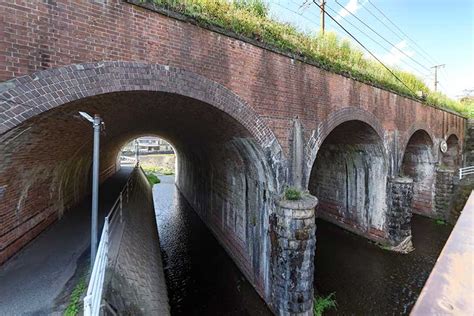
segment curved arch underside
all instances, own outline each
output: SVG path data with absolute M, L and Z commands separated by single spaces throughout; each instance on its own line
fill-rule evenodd
M 238 264 L 263 295 L 268 282 L 267 242 L 260 236 L 266 236 L 265 220 L 270 210 L 270 198 L 276 187 L 271 166 L 260 144 L 247 128 L 225 112 L 204 102 L 188 97 L 172 93 L 145 91 L 130 91 L 103 94 L 73 101 L 35 116 L 9 131 L 1 138 L 0 149 L 6 158 L 0 166 L 0 186 L 6 187 L 6 212 L 0 216 L 6 219 L 2 229 L 1 259 L 7 259 L 18 247 L 18 243 L 25 243 L 33 237 L 86 195 L 89 191 L 92 142 L 92 129 L 90 123 L 78 116 L 78 111 L 100 114 L 105 123 L 105 131 L 101 136 L 101 180 L 105 179 L 116 170 L 117 154 L 127 141 L 141 135 L 158 135 L 171 142 L 178 155 L 178 174 L 177 185 L 188 201 L 227 248 Z M 38 227 L 32 234 L 31 227 Z
M 460 165 L 460 148 L 459 141 L 456 135 L 453 134 L 448 137 L 446 141 L 447 145 L 447 152 L 443 154 L 442 159 L 442 163 L 443 167 L 445 167 L 449 169 L 456 170 Z
M 374 235 L 380 237 L 384 236 L 385 215 L 387 208 L 385 199 L 388 168 L 384 154 L 382 141 L 376 132 L 367 124 L 360 121 L 347 121 L 334 128 L 323 142 L 319 150 L 311 172 L 309 187 L 310 192 L 319 199 L 318 213 L 322 218 L 366 236 Z
M 435 176 L 435 163 L 432 152 L 433 142 L 428 133 L 423 130 L 417 130 L 410 138 L 405 149 L 400 172 L 402 176 L 411 178 L 413 181 L 413 198 L 412 211 L 415 213 L 430 216 L 433 211 L 433 204 Z

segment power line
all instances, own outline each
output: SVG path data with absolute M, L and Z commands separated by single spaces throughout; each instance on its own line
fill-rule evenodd
M 303 14 L 293 10 L 287 7 L 282 5 L 277 2 L 273 3 L 293 13 L 298 15 L 304 19 L 315 25 L 319 27 L 319 24 L 303 15 Z
M 364 25 L 374 33 L 401 53 L 426 70 L 429 70 L 429 68 L 420 63 L 409 55 L 407 54 L 392 43 L 383 36 L 362 20 L 343 6 L 336 0 L 335 2 L 344 10 L 359 21 L 361 23 Z
M 432 62 L 437 63 L 437 61 L 433 58 L 422 48 L 412 39 L 395 24 L 388 16 L 384 14 L 382 10 L 381 10 L 377 7 L 369 0 L 367 0 L 370 5 L 371 5 L 387 20 L 402 34 L 409 40 L 417 47 L 421 50 L 420 51 L 424 53 L 426 58 L 431 59 Z
M 354 36 L 345 28 L 334 18 L 325 10 L 319 5 L 316 2 L 316 0 L 313 0 L 313 3 L 317 5 L 319 8 L 323 10 L 325 14 L 327 14 L 330 19 L 332 20 L 340 27 L 352 38 L 360 45 L 375 59 L 389 72 L 401 83 L 411 92 L 415 95 L 417 94 L 403 82 L 393 71 L 389 68 L 378 58 L 367 48 Z
M 384 46 L 378 41 L 366 33 L 357 26 L 355 25 L 350 21 L 344 17 L 338 14 L 335 10 L 328 6 L 325 6 L 329 9 L 334 13 L 339 15 L 344 21 L 353 27 L 357 30 L 376 44 L 380 47 L 382 48 L 389 53 L 392 53 L 391 50 Z M 403 60 L 400 61 L 403 63 L 414 71 L 420 75 L 422 75 L 422 72 Z M 430 68 L 426 70 L 430 71 Z

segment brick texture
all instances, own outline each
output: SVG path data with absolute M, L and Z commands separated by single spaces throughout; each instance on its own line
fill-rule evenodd
M 240 39 L 223 31 L 206 29 L 179 18 L 173 18 L 124 1 L 44 1 L 0 0 L 0 223 L 0 264 L 16 252 L 89 192 L 92 130 L 89 123 L 77 117 L 77 110 L 101 114 L 107 124 L 102 139 L 101 173 L 103 179 L 112 173 L 120 147 L 136 136 L 158 135 L 172 142 L 182 158 L 178 169 L 190 177 L 181 179 L 180 188 L 190 203 L 208 223 L 260 293 L 268 300 L 270 293 L 267 236 L 269 216 L 274 212 L 273 200 L 286 183 L 289 141 L 294 117 L 298 117 L 302 124 L 305 146 L 304 177 L 306 186 L 311 187 L 311 173 L 321 146 L 334 129 L 347 121 L 358 120 L 369 126 L 378 135 L 381 157 L 386 168 L 385 177 L 394 177 L 400 173 L 405 149 L 414 132 L 422 128 L 429 135 L 434 145 L 430 148 L 435 165 L 444 158 L 438 150 L 440 142 L 454 135 L 458 141 L 457 153 L 462 151 L 465 119 L 452 113 L 420 104 L 416 101 L 373 86 L 331 73 L 295 58 L 264 47 L 259 43 Z M 380 227 L 368 227 L 371 235 L 385 235 Z

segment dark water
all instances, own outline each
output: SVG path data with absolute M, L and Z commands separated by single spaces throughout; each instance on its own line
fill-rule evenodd
M 321 220 L 317 220 L 317 247 L 315 259 L 316 268 L 315 279 L 315 288 L 324 295 L 334 292 L 338 306 L 336 311 L 330 311 L 327 315 L 405 315 L 409 313 L 430 273 L 452 229 L 452 226 L 438 224 L 433 220 L 415 215 L 412 220 L 412 232 L 415 251 L 406 255 L 398 254 L 383 250 L 369 241 Z
M 154 186 L 154 196 L 160 240 L 164 263 L 172 315 L 271 315 L 266 305 L 204 224 L 182 196 L 175 188 L 173 176 L 160 176 L 162 182 Z
M 327 313 L 327 315 L 399 315 L 408 314 L 416 300 L 437 258 L 451 231 L 451 226 L 436 224 L 433 220 L 414 215 L 412 223 L 414 251 L 406 256 L 383 250 L 367 240 L 326 222 L 317 219 L 317 238 L 315 287 L 322 296 L 335 292 L 338 309 Z M 154 197 L 166 275 L 172 315 L 272 315 L 265 304 L 190 206 L 175 188 L 173 176 L 161 176 L 162 183 L 154 186 Z

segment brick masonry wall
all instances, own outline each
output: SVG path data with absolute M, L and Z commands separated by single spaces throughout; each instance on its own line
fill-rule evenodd
M 177 184 L 180 190 L 227 251 L 248 279 L 265 299 L 270 303 L 270 290 L 271 284 L 270 273 L 268 229 L 268 217 L 273 208 L 272 201 L 275 194 L 275 185 L 270 166 L 265 163 L 264 154 L 251 138 L 241 138 L 219 145 L 210 145 L 206 152 L 200 152 L 178 151 L 178 171 Z
M 339 125 L 329 136 L 319 150 L 315 165 L 312 171 L 309 183 L 309 191 L 319 199 L 317 216 L 337 224 L 365 236 L 376 240 L 386 237 L 386 215 L 387 211 L 386 192 L 386 181 L 388 174 L 388 166 L 383 157 L 383 148 L 382 139 L 367 124 L 350 122 Z
M 243 159 L 252 165 L 265 164 L 273 183 L 258 177 L 266 190 L 278 192 L 286 181 L 289 140 L 294 117 L 298 116 L 302 124 L 306 146 L 305 173 L 306 186 L 320 146 L 333 129 L 345 121 L 360 120 L 371 126 L 380 136 L 389 177 L 398 175 L 405 147 L 412 134 L 418 129 L 426 130 L 433 140 L 433 157 L 439 159 L 439 142 L 453 134 L 463 143 L 465 120 L 457 115 L 423 105 L 415 101 L 343 76 L 331 73 L 299 60 L 219 32 L 211 31 L 120 0 L 92 1 L 0 1 L 0 154 L 0 221 L 6 224 L 0 226 L 0 263 L 8 258 L 60 216 L 72 204 L 86 194 L 89 180 L 91 130 L 89 124 L 75 118 L 78 110 L 102 114 L 108 128 L 103 136 L 102 170 L 104 177 L 111 173 L 119 148 L 135 136 L 158 134 L 168 139 L 194 162 L 207 158 L 220 167 L 207 170 L 220 179 L 225 178 L 222 184 L 204 184 L 198 191 L 200 197 L 213 198 L 205 202 L 188 193 L 188 197 L 199 211 L 214 199 L 234 234 L 228 244 L 236 245 L 241 267 L 253 267 L 256 275 L 268 275 L 267 265 L 252 254 L 264 248 L 249 248 L 241 222 L 245 218 L 247 231 L 253 216 L 230 215 L 235 211 L 225 204 L 240 198 L 228 187 L 252 188 L 250 171 L 231 173 L 221 170 L 227 167 L 222 161 L 211 159 L 223 156 L 230 157 L 231 149 L 219 154 L 210 144 L 223 145 L 236 138 L 247 138 L 257 150 L 245 152 Z M 267 204 L 261 205 L 248 199 L 245 203 L 254 203 L 259 215 L 272 211 Z M 268 288 L 264 277 L 256 277 L 257 288 Z M 235 156 L 234 165 L 242 167 L 241 157 Z M 267 218 L 262 218 L 260 224 L 265 233 Z M 189 167 L 189 172 L 199 176 L 196 167 Z M 257 191 L 258 197 L 263 196 L 265 191 Z
M 436 188 L 434 200 L 434 213 L 431 217 L 448 220 L 450 215 L 450 210 L 452 206 L 452 201 L 454 190 L 454 180 L 456 176 L 456 172 L 454 170 L 446 169 L 437 169 L 435 174 L 436 178 Z
M 412 206 L 413 212 L 419 214 L 427 216 L 433 216 L 434 212 L 433 207 L 434 192 L 435 172 L 436 163 L 432 153 L 433 142 L 428 134 L 422 131 L 417 131 L 411 137 L 406 147 L 402 163 L 401 172 L 402 176 L 410 177 L 413 181 L 413 204 Z

